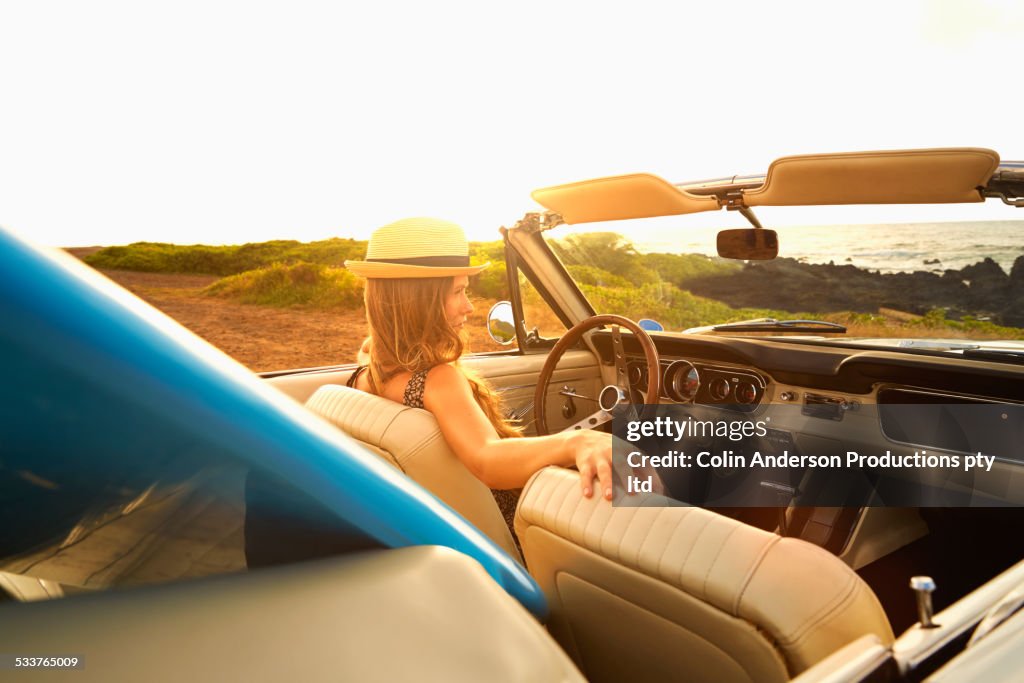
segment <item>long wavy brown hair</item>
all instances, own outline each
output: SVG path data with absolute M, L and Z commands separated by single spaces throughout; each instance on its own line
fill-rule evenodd
M 445 363 L 452 363 L 469 381 L 475 399 L 501 437 L 519 437 L 521 433 L 504 419 L 501 399 L 485 381 L 458 363 L 467 346 L 463 334 L 451 327 L 445 314 L 445 300 L 453 285 L 454 277 L 438 278 L 383 279 L 373 278 L 367 280 L 364 295 L 371 340 L 370 344 L 368 376 L 371 391 L 379 395 L 387 381 L 402 371 L 415 373 Z

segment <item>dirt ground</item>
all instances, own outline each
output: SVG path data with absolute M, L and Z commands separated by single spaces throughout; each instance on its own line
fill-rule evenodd
M 100 270 L 104 275 L 160 310 L 256 372 L 323 366 L 354 362 L 356 353 L 367 333 L 364 311 L 330 311 L 295 308 L 280 308 L 243 304 L 203 295 L 201 290 L 216 280 L 215 276 Z M 491 340 L 485 329 L 485 318 L 492 302 L 479 300 L 467 326 L 472 352 L 503 349 Z M 88 249 L 68 250 L 79 257 L 89 253 Z

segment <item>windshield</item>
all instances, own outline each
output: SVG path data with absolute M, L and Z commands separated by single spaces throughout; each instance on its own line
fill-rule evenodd
M 715 237 L 720 228 L 747 227 L 739 215 L 685 216 L 584 226 L 562 226 L 547 233 L 548 242 L 598 313 L 615 313 L 634 319 L 651 318 L 671 333 L 753 319 L 828 321 L 848 328 L 844 334 L 803 329 L 797 334 L 804 340 L 811 336 L 825 343 L 868 343 L 899 348 L 963 348 L 963 341 L 1024 340 L 1024 273 L 1024 220 L 937 220 L 936 206 L 924 207 L 898 207 L 897 220 L 866 223 L 784 225 L 772 222 L 769 209 L 757 210 L 761 223 L 778 232 L 779 257 L 770 261 L 736 261 L 716 257 Z M 807 207 L 856 218 L 870 218 L 869 209 L 886 211 L 886 207 Z M 782 328 L 754 332 L 704 329 L 701 333 L 793 337 Z M 936 344 L 934 340 L 960 340 L 960 344 Z M 1015 218 L 1013 208 L 1000 214 Z M 921 218 L 906 210 L 919 208 Z M 907 340 L 933 340 L 928 345 Z

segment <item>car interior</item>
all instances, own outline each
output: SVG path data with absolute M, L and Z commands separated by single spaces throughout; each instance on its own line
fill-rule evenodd
M 116 511 L 93 517 L 55 546 L 29 551 L 8 537 L 0 557 L 0 583 L 11 604 L 0 604 L 0 634 L 11 648 L 96 649 L 118 660 L 126 645 L 104 640 L 103 620 L 118 621 L 117 632 L 141 649 L 123 659 L 123 676 L 147 660 L 173 622 L 201 648 L 230 632 L 246 652 L 268 648 L 286 660 L 290 633 L 302 632 L 307 673 L 452 679 L 766 681 L 922 680 L 944 666 L 945 680 L 964 680 L 1019 664 L 1024 648 L 1000 647 L 995 637 L 967 646 L 978 625 L 996 613 L 1020 626 L 1004 596 L 1024 585 L 1024 464 L 1002 456 L 989 471 L 925 482 L 947 501 L 975 495 L 985 506 L 879 507 L 858 498 L 840 506 L 798 499 L 820 473 L 809 471 L 766 492 L 763 503 L 751 508 L 714 503 L 729 481 L 683 476 L 628 507 L 582 496 L 575 471 L 550 467 L 535 474 L 522 491 L 513 530 L 507 527 L 490 492 L 453 456 L 431 414 L 344 386 L 355 364 L 334 367 L 265 373 L 259 383 L 274 390 L 267 407 L 300 422 L 326 442 L 362 445 L 370 454 L 345 476 L 388 479 L 387 501 L 414 499 L 420 507 L 396 509 L 395 516 L 433 515 L 530 573 L 547 605 L 530 616 L 495 583 L 493 565 L 436 547 L 384 550 L 418 543 L 413 522 L 392 537 L 372 527 L 348 524 L 363 508 L 332 507 L 311 468 L 306 488 L 296 479 L 266 483 L 228 457 L 119 494 Z M 1003 405 L 1016 410 L 1024 403 L 1024 368 L 1009 358 L 964 358 L 926 349 L 909 352 L 856 344 L 646 330 L 600 317 L 543 237 L 554 226 L 765 206 L 976 202 L 1020 191 L 990 182 L 1004 167 L 992 151 L 965 148 L 789 157 L 775 161 L 763 177 L 675 185 L 643 173 L 540 189 L 532 196 L 545 208 L 502 230 L 515 336 L 509 350 L 472 355 L 462 362 L 493 386 L 528 435 L 588 427 L 611 430 L 611 413 L 591 398 L 614 386 L 632 403 L 686 404 L 712 420 L 747 414 L 773 418 L 769 443 L 801 453 L 825 454 L 905 442 L 937 452 L 961 452 L 963 439 L 991 438 L 992 429 L 1019 445 L 1022 425 L 987 427 L 985 435 L 925 428 L 895 435 L 885 422 L 887 404 Z M 556 341 L 526 328 L 521 283 L 526 283 L 568 332 Z M 911 577 L 933 577 L 928 624 Z M 130 590 L 107 601 L 101 587 L 151 585 L 137 601 Z M 261 520 L 256 492 L 272 490 L 271 513 Z M 282 492 L 302 512 L 281 525 Z M 217 664 L 229 678 L 246 665 L 236 657 Z M 458 513 L 441 512 L 407 477 Z M 13 612 L 24 601 L 48 602 L 47 609 Z M 184 547 L 203 549 L 168 570 Z M 154 608 L 166 616 L 158 628 L 146 624 Z M 201 521 L 202 531 L 186 532 L 182 518 Z M 155 528 L 164 530 L 161 542 L 142 542 Z M 196 661 L 215 659 L 211 644 Z M 711 439 L 708 451 L 730 445 Z M 685 385 L 693 371 L 700 386 Z
M 1023 523 L 1024 471 L 1016 460 L 999 457 L 990 471 L 928 483 L 949 494 L 993 495 L 993 507 L 877 507 L 852 501 L 842 507 L 797 501 L 753 507 L 604 508 L 580 497 L 571 472 L 552 469 L 538 473 L 523 491 L 515 526 L 525 563 L 552 603 L 549 630 L 590 680 L 663 679 L 678 674 L 684 662 L 702 662 L 685 670 L 692 680 L 789 680 L 856 640 L 849 659 L 863 658 L 866 643 L 885 649 L 922 636 L 910 577 L 926 573 L 944 588 L 933 597 L 936 611 L 969 601 L 996 576 L 1010 583 L 1024 579 L 1024 543 L 1008 530 Z M 596 396 L 626 372 L 629 393 L 641 400 L 650 395 L 652 367 L 660 378 L 659 402 L 681 403 L 679 375 L 695 369 L 701 381 L 694 401 L 707 417 L 740 409 L 775 416 L 772 439 L 797 452 L 842 452 L 855 445 L 866 451 L 898 441 L 953 453 L 980 435 L 929 429 L 898 435 L 886 432 L 884 407 L 890 404 L 1019 405 L 1024 399 L 1024 377 L 1017 363 L 966 361 L 937 353 L 901 353 L 850 342 L 834 346 L 762 339 L 653 332 L 654 360 L 638 334 L 614 331 L 606 324 L 575 336 L 555 365 L 546 362 L 563 351 L 541 344 L 509 354 L 483 354 L 465 361 L 502 392 L 511 413 L 523 414 L 522 405 L 544 407 L 527 429 L 565 430 L 579 421 L 568 394 Z M 998 167 L 998 156 L 986 150 L 967 149 L 779 159 L 743 196 L 747 206 L 763 205 L 982 201 L 978 190 Z M 717 209 L 732 187 L 713 193 L 714 183 L 677 187 L 653 176 L 633 175 L 548 188 L 533 194 L 549 213 L 529 215 L 504 234 L 511 258 L 568 327 L 596 316 L 541 236 L 554 223 L 582 223 Z M 373 399 L 342 388 L 348 369 L 269 378 L 270 382 L 378 451 L 389 453 L 383 433 L 372 434 L 341 409 L 323 410 L 321 392 L 331 392 L 354 406 Z M 461 497 L 436 483 L 427 486 L 507 549 L 496 508 L 480 491 Z M 684 500 L 698 506 L 715 482 L 665 482 Z M 799 422 L 776 406 L 799 405 Z M 393 453 L 386 457 L 423 484 Z M 462 466 L 447 453 L 442 456 L 456 470 Z M 716 380 L 725 386 L 725 395 L 715 395 Z M 444 443 L 435 427 L 430 441 Z

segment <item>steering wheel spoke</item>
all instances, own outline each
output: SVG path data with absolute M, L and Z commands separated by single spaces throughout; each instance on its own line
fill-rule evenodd
M 612 420 L 612 412 L 601 409 L 592 414 L 567 427 L 562 431 L 570 431 L 584 429 L 591 429 L 606 423 Z
M 615 385 L 625 392 L 628 397 L 630 388 L 623 344 L 622 342 L 621 329 L 618 324 L 611 325 L 612 343 L 612 348 L 616 374 L 615 379 Z

